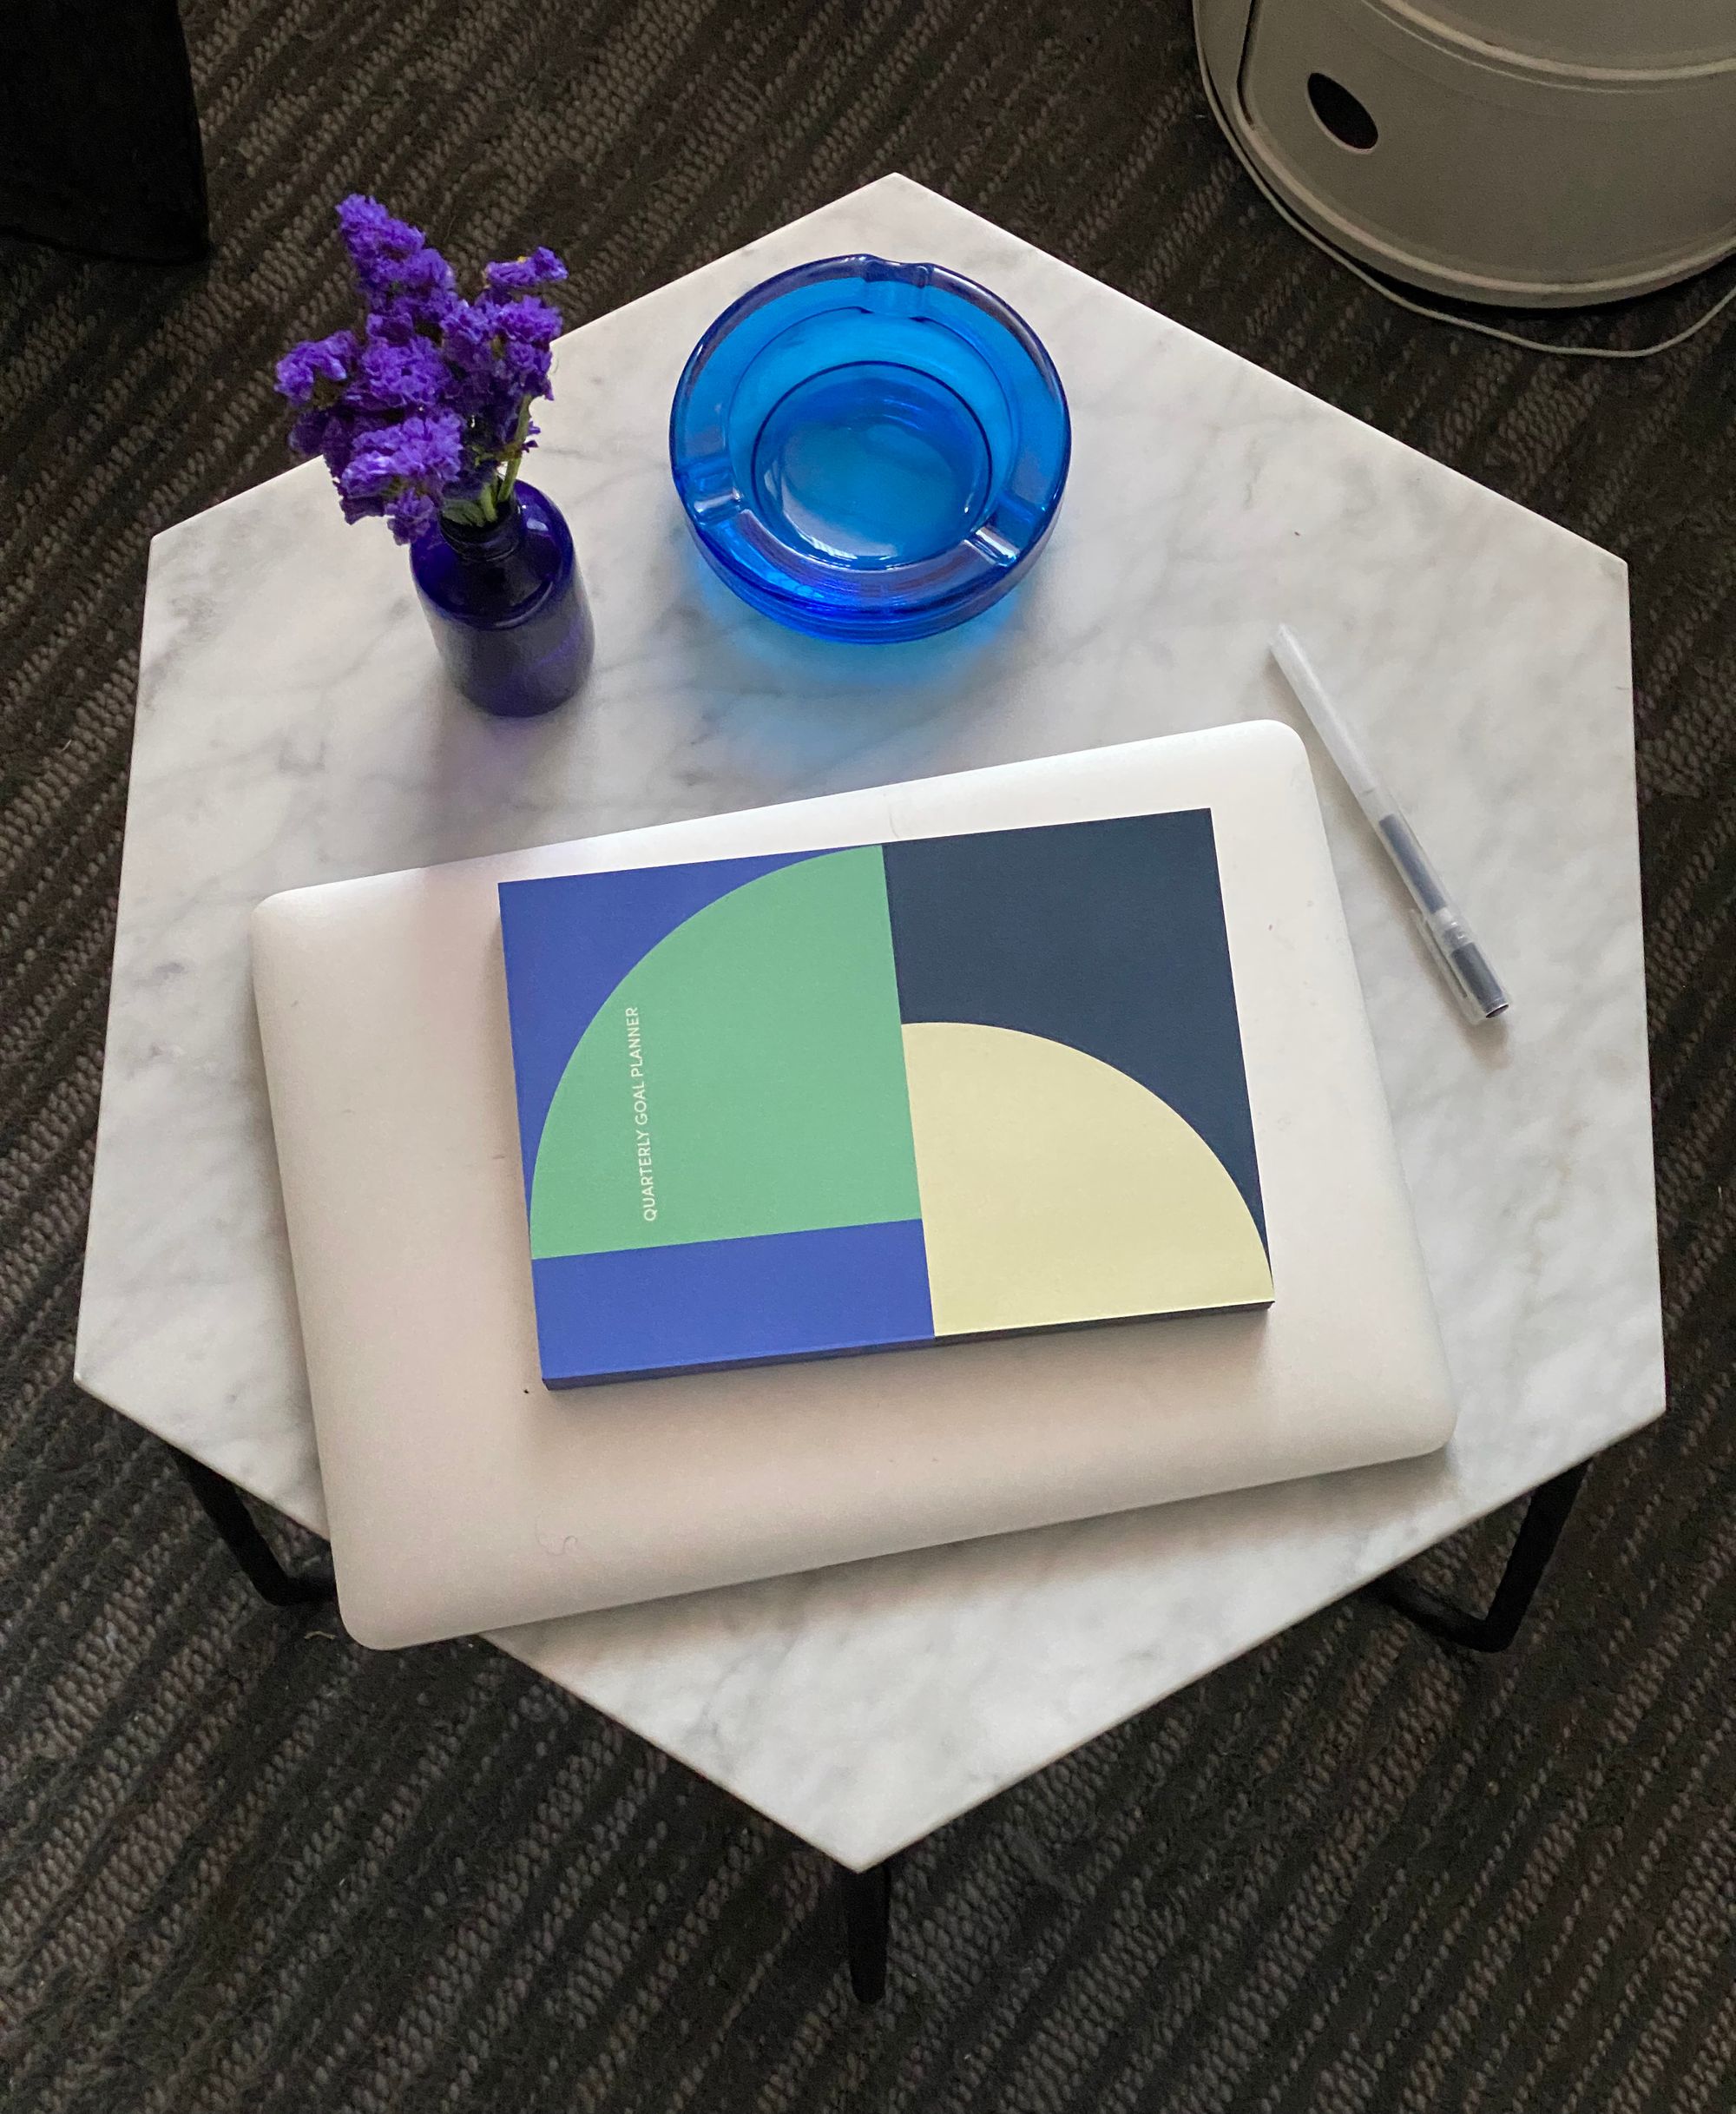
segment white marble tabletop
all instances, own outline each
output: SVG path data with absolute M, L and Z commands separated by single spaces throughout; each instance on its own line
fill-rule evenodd
M 153 547 L 77 1375 L 89 1391 L 313 1527 L 323 1518 L 249 987 L 246 919 L 255 900 L 283 887 L 1253 716 L 1297 716 L 1265 654 L 1272 624 L 1292 621 L 1360 723 L 1515 997 L 1505 1030 L 1470 1031 L 1434 978 L 1365 828 L 1317 755 L 1327 826 L 1462 1410 L 1453 1446 L 1432 1459 L 503 1632 L 495 1641 L 846 1863 L 865 1865 L 1649 1419 L 1663 1406 L 1624 569 L 1614 557 L 1410 451 L 901 178 L 888 178 L 567 337 L 533 474 L 569 512 L 596 613 L 599 662 L 577 707 L 528 726 L 485 721 L 444 687 L 400 553 L 375 524 L 346 530 L 318 465 L 295 470 L 162 534 Z M 844 647 L 783 632 L 729 596 L 691 550 L 667 473 L 667 405 L 685 353 L 714 313 L 760 277 L 803 260 L 860 248 L 948 264 L 990 282 L 1024 313 L 1055 354 L 1075 418 L 1072 481 L 1050 547 L 1028 582 L 988 617 L 937 640 L 896 647 Z

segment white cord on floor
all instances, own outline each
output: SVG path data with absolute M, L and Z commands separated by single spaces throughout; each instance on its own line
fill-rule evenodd
M 1697 319 L 1672 335 L 1647 346 L 1628 347 L 1559 344 L 1532 339 L 1499 326 L 1457 315 L 1404 295 L 1318 233 L 1279 194 L 1246 150 L 1232 126 L 1207 67 L 1199 21 L 1199 0 L 1194 0 L 1195 42 L 1200 80 L 1208 108 L 1236 158 L 1260 193 L 1285 222 L 1318 250 L 1394 306 L 1418 317 L 1539 353 L 1564 358 L 1624 360 L 1645 359 L 1674 349 L 1700 332 L 1736 300 L 1736 285 L 1733 285 Z

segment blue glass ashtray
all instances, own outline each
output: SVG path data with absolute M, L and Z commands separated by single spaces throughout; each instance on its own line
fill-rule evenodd
M 713 322 L 687 362 L 672 406 L 670 447 L 675 484 L 701 552 L 730 588 L 766 615 L 808 633 L 859 641 L 915 639 L 958 624 L 993 603 L 1022 577 L 1049 533 L 1068 473 L 1071 432 L 1063 388 L 1044 347 L 1023 320 L 994 293 L 945 267 L 856 255 L 822 260 L 775 276 L 743 296 Z

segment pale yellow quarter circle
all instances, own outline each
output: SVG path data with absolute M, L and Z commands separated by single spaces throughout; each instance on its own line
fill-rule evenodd
M 935 1329 L 944 1336 L 1270 1302 L 1273 1288 L 1265 1249 L 1248 1206 L 1215 1154 L 1182 1117 L 1147 1089 L 1096 1058 L 1049 1039 L 1002 1028 L 961 1023 L 906 1024 L 903 1038 Z

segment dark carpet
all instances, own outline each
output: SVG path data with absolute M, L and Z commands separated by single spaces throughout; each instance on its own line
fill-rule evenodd
M 1674 354 L 1628 368 L 1552 362 L 1399 315 L 1294 240 L 1250 194 L 1202 110 L 1178 0 L 190 0 L 185 13 L 209 152 L 215 256 L 208 267 L 150 271 L 0 243 L 0 2104 L 11 2114 L 856 2110 L 1161 2110 L 1163 2114 L 1724 2114 L 1736 2101 L 1732 1314 L 1736 1308 L 1736 315 Z M 1596 1466 L 1531 1626 L 1505 1661 L 1467 1662 L 1361 1600 L 1326 1612 L 937 1835 L 904 1869 L 892 1993 L 877 2014 L 848 2000 L 819 1859 L 616 1728 L 481 1645 L 369 1656 L 320 1619 L 274 1615 L 251 1598 L 157 1446 L 74 1393 L 68 1377 L 97 1090 L 145 553 L 150 533 L 283 465 L 267 364 L 288 338 L 337 319 L 330 203 L 358 185 L 436 228 L 467 265 L 546 239 L 571 260 L 570 318 L 595 315 L 860 181 L 899 168 L 1387 431 L 1623 554 L 1632 564 L 1660 1202 L 1674 1403 L 1666 1420 Z M 1703 287 L 1551 329 L 1637 342 L 1675 326 L 1710 296 Z M 1473 1593 L 1494 1575 L 1509 1518 L 1431 1558 L 1431 1576 Z

